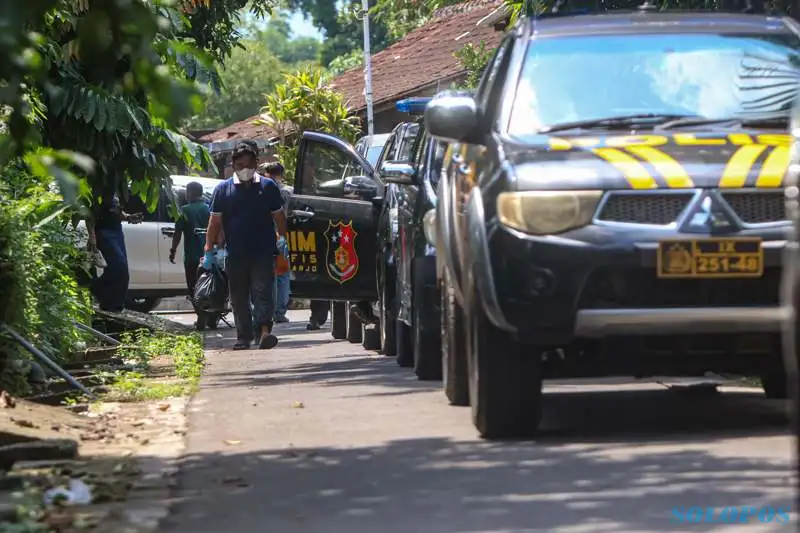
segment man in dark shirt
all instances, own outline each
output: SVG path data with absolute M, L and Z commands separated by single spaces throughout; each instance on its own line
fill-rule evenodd
M 273 288 L 274 262 L 279 245 L 285 245 L 286 219 L 281 192 L 274 181 L 256 174 L 258 150 L 253 141 L 243 141 L 236 146 L 233 155 L 234 175 L 217 186 L 212 197 L 210 217 L 203 261 L 204 267 L 209 268 L 213 262 L 213 249 L 220 239 L 220 231 L 224 232 L 228 252 L 227 265 L 231 299 L 237 331 L 235 350 L 248 349 L 253 339 L 254 331 L 261 332 L 257 341 L 260 349 L 271 349 L 279 342 L 272 333 L 274 310 Z M 282 242 L 276 242 L 276 228 Z
M 129 274 L 127 256 L 122 226 L 122 222 L 137 223 L 141 222 L 141 214 L 128 214 L 122 210 L 118 196 L 113 193 L 106 193 L 94 208 L 90 222 L 90 248 L 99 250 L 105 259 L 106 265 L 101 276 L 93 280 L 91 289 L 101 309 L 113 312 L 122 312 L 125 306 L 129 281 Z
M 184 245 L 183 256 L 185 275 L 190 298 L 193 298 L 194 290 L 198 277 L 198 268 L 204 253 L 205 238 L 197 234 L 195 230 L 207 228 L 210 215 L 210 211 L 203 198 L 203 186 L 197 182 L 189 182 L 186 187 L 186 195 L 187 203 L 180 207 L 181 216 L 176 222 L 169 259 L 174 265 L 177 248 L 183 238 Z M 202 329 L 205 325 L 199 313 L 197 326 Z

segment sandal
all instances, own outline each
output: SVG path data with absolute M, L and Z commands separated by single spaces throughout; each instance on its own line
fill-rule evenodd
M 272 349 L 278 344 L 278 340 L 276 336 L 270 333 L 268 334 L 263 334 L 260 339 L 259 344 L 259 349 Z

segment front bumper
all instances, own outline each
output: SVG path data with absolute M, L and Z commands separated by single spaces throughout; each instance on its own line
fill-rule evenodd
M 742 232 L 730 237 L 758 237 L 762 239 L 764 274 L 760 278 L 738 279 L 662 279 L 656 273 L 658 240 L 704 237 L 664 231 L 655 236 L 651 231 L 589 226 L 558 237 L 533 237 L 496 224 L 486 234 L 498 311 L 522 340 L 561 344 L 577 338 L 604 338 L 609 336 L 748 333 L 779 333 L 785 318 L 780 303 L 781 267 L 786 246 L 785 228 Z

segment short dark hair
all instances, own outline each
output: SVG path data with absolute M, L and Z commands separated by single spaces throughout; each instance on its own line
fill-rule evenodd
M 284 166 L 280 162 L 276 161 L 265 163 L 262 167 L 263 171 L 269 175 L 278 175 L 282 176 L 284 174 L 285 170 Z
M 189 182 L 186 186 L 186 194 L 187 198 L 197 198 L 202 196 L 203 192 L 203 186 L 198 182 Z
M 249 140 L 245 140 L 247 141 L 242 141 L 237 144 L 233 152 L 231 160 L 234 161 L 239 158 L 243 156 L 248 154 L 253 156 L 253 157 L 257 158 L 258 154 L 258 148 L 256 142 Z

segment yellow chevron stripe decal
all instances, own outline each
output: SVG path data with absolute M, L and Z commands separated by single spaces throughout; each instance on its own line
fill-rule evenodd
M 650 174 L 643 164 L 630 155 L 616 148 L 598 148 L 591 151 L 596 155 L 604 159 L 618 169 L 623 175 L 633 189 L 653 189 L 658 187 L 656 181 Z
M 788 170 L 791 155 L 789 146 L 776 146 L 767 157 L 762 167 L 756 182 L 756 188 L 778 188 L 782 186 L 784 178 Z
M 694 185 L 690 177 L 682 165 L 673 158 L 658 149 L 648 146 L 627 146 L 627 151 L 645 160 L 650 164 L 663 176 L 666 183 L 669 188 L 692 188 Z
M 762 144 L 750 144 L 739 147 L 729 160 L 723 172 L 719 185 L 720 188 L 740 188 L 745 185 L 748 175 L 755 162 L 762 153 L 766 150 L 767 146 Z

